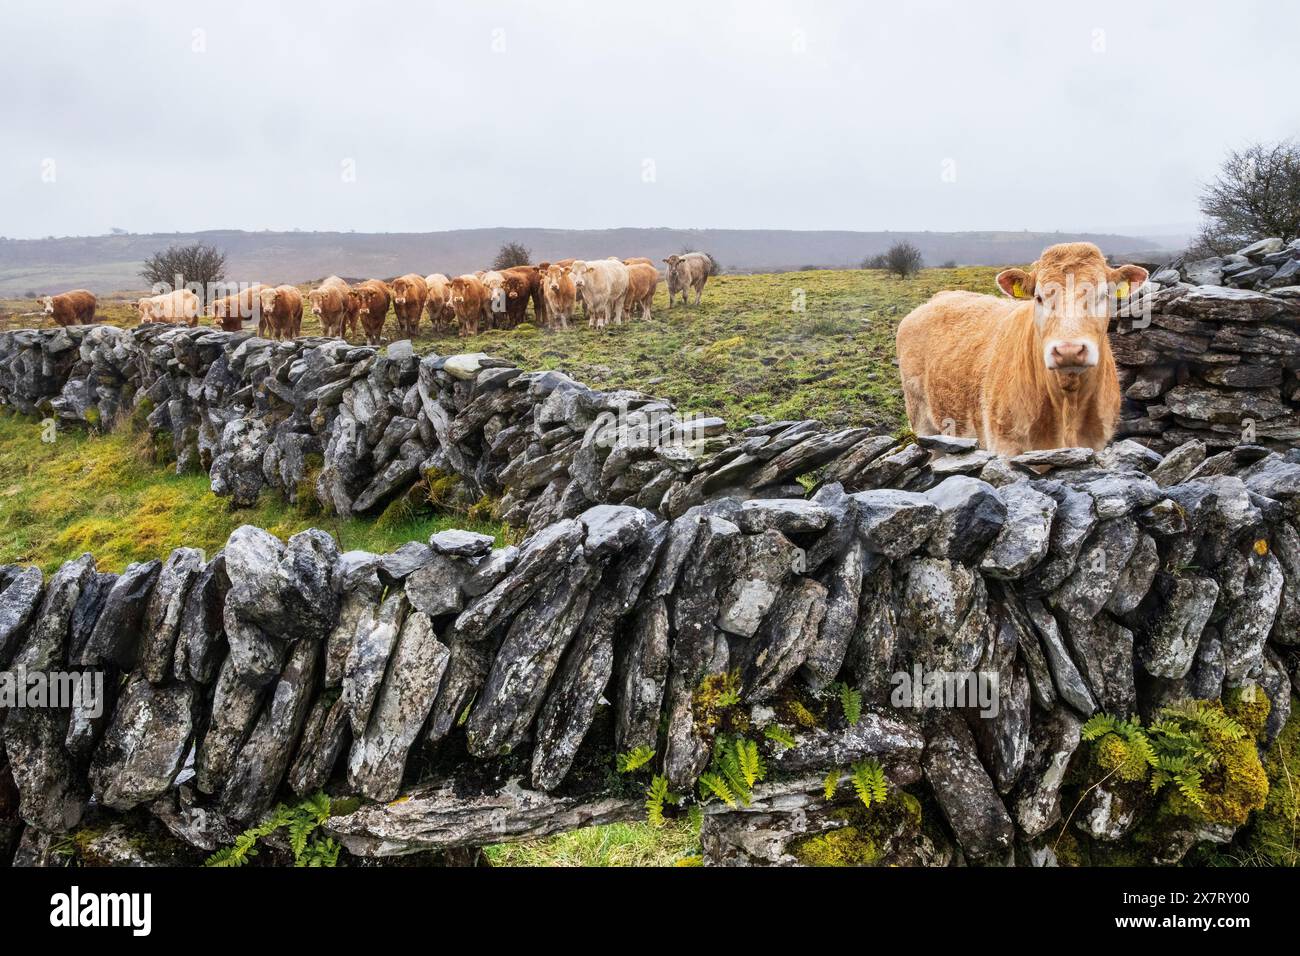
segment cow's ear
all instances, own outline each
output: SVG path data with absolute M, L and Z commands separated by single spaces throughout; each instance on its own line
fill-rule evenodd
M 999 273 L 996 278 L 997 285 L 1005 295 L 1017 299 L 1026 299 L 1032 297 L 1034 289 L 1034 283 L 1032 277 L 1022 269 L 1008 269 Z
M 1132 291 L 1145 283 L 1148 277 L 1148 270 L 1140 266 L 1127 264 L 1109 270 L 1108 277 L 1114 291 L 1115 296 L 1121 299 L 1128 298 Z

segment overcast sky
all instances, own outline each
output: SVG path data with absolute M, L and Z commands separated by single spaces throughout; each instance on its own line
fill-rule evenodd
M 220 228 L 409 231 L 495 226 L 906 229 L 1079 229 L 1147 232 L 1195 223 L 1197 192 L 1227 149 L 1300 132 L 1295 76 L 1300 4 L 1271 2 L 863 2 L 859 0 L 649 0 L 645 2 L 284 2 L 42 2 L 5 5 L 0 81 L 0 235 L 15 237 Z

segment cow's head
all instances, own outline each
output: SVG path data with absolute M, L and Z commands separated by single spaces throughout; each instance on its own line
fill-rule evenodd
M 585 287 L 587 280 L 587 275 L 590 268 L 589 264 L 583 260 L 575 260 L 570 267 L 575 287 L 575 289 L 580 291 Z
M 276 288 L 262 288 L 258 294 L 258 300 L 262 313 L 273 314 L 276 306 L 278 294 Z
M 465 304 L 468 286 L 468 282 L 465 277 L 456 277 L 450 281 L 449 285 L 450 293 L 450 301 L 453 307 L 459 309 Z
M 1096 366 L 1100 360 L 1110 318 L 1118 300 L 1123 300 L 1147 280 L 1147 270 L 1137 265 L 1108 266 L 1100 250 L 1092 243 L 1067 243 L 1049 247 L 1028 271 L 1010 268 L 999 273 L 996 280 L 1003 293 L 1013 298 L 1032 302 L 1036 327 L 1046 369 L 1067 375 L 1083 372 Z
M 547 288 L 552 292 L 558 294 L 560 291 L 562 282 L 565 276 L 570 273 L 569 267 L 555 266 L 548 266 L 545 271 L 544 281 Z
M 323 312 L 323 301 L 326 294 L 325 290 L 319 289 L 314 289 L 309 292 L 308 297 L 310 305 L 310 312 L 319 318 Z
M 38 300 L 42 306 L 44 313 L 48 315 L 53 313 L 54 309 L 53 302 L 53 296 L 46 296 Z

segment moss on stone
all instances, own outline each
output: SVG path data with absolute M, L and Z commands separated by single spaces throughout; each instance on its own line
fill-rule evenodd
M 1243 726 L 1252 737 L 1259 739 L 1263 735 L 1268 716 L 1271 710 L 1271 703 L 1267 695 L 1257 685 L 1252 684 L 1241 687 L 1232 688 L 1225 692 L 1222 702 L 1225 713 Z
M 1255 815 L 1243 843 L 1251 857 L 1272 865 L 1300 866 L 1300 699 L 1293 695 L 1290 717 L 1267 754 L 1264 766 L 1269 784 L 1269 791 L 1264 805 Z
M 831 830 L 797 841 L 791 848 L 796 858 L 806 866 L 820 867 L 877 865 L 889 853 L 898 840 L 919 833 L 923 823 L 921 804 L 915 796 L 903 790 L 892 791 L 887 801 L 867 808 L 858 803 L 838 809 L 831 814 L 832 820 L 843 825 Z

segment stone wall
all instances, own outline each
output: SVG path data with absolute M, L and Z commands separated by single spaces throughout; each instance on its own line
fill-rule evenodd
M 360 797 L 326 824 L 351 853 L 380 856 L 481 845 L 642 815 L 648 773 L 662 773 L 675 793 L 693 795 L 719 732 L 743 733 L 759 744 L 769 772 L 747 808 L 707 803 L 702 836 L 707 863 L 793 863 L 797 841 L 844 827 L 848 767 L 867 757 L 881 762 L 896 792 L 937 809 L 929 818 L 890 805 L 883 863 L 1049 863 L 1067 766 L 1081 758 L 1080 723 L 1094 711 L 1148 718 L 1165 702 L 1258 687 L 1272 704 L 1261 747 L 1281 729 L 1300 670 L 1300 460 L 1251 446 L 1208 457 L 1194 444 L 1164 458 L 1136 444 L 1115 447 L 1102 465 L 1089 450 L 1064 449 L 999 462 L 989 481 L 935 470 L 946 457 L 915 445 L 929 489 L 854 491 L 828 479 L 808 498 L 713 497 L 670 518 L 647 508 L 600 504 L 552 521 L 517 546 L 497 548 L 483 535 L 445 531 L 387 554 L 341 553 L 329 534 L 308 530 L 284 542 L 252 526 L 240 527 L 216 556 L 185 548 L 115 574 L 98 571 L 90 554 L 65 564 L 46 581 L 36 568 L 0 567 L 0 666 L 27 672 L 90 669 L 106 673 L 102 716 L 52 709 L 12 709 L 3 716 L 0 796 L 17 795 L 0 835 L 17 841 L 19 862 L 43 860 L 61 832 L 143 816 L 179 843 L 209 852 L 290 792 Z M 895 698 L 895 675 L 918 672 L 996 675 L 996 717 L 968 708 L 910 709 Z M 1121 840 L 1153 806 L 1100 787 L 1072 826 L 1081 839 Z M 1231 829 L 1165 825 L 1149 859 L 1172 862 L 1198 838 L 1231 836 Z M 657 755 L 639 777 L 613 773 L 614 756 L 644 745 Z M 865 712 L 850 725 L 834 686 L 840 680 L 861 692 Z M 829 772 L 847 778 L 836 803 L 822 793 Z
M 1219 451 L 1247 441 L 1279 450 L 1300 443 L 1300 278 L 1300 239 L 1285 247 L 1280 240 L 1263 240 L 1232 256 L 1188 262 L 1179 260 L 1152 276 L 1149 317 L 1118 320 L 1110 337 L 1125 394 L 1120 435 L 1133 437 L 1163 452 L 1194 438 Z

